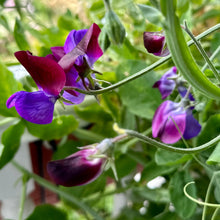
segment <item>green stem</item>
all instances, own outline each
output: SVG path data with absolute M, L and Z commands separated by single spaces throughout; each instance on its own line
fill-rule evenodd
M 218 46 L 218 47 L 214 52 L 209 59 L 211 60 L 209 61 L 213 61 L 216 56 L 217 56 L 220 51 L 220 46 Z M 204 72 L 208 65 L 208 63 L 204 63 L 206 64 L 202 67 L 202 72 Z
M 216 178 L 216 176 L 220 174 L 220 171 L 216 171 L 218 172 L 214 172 L 208 187 L 205 199 L 205 203 L 208 203 L 208 201 L 210 197 L 211 191 L 213 184 L 213 183 Z M 207 206 L 205 205 L 203 210 L 202 219 L 203 220 L 205 220 L 205 218 L 207 211 Z
M 75 87 L 68 87 L 68 89 L 72 89 L 84 94 L 91 95 L 95 95 L 104 93 L 110 91 L 119 87 L 129 82 L 138 78 L 151 71 L 157 67 L 163 64 L 169 60 L 170 60 L 171 56 L 172 55 L 167 55 L 169 56 L 160 59 L 151 65 L 140 71 L 118 82 L 112 85 L 102 89 L 97 90 L 93 90 L 87 91 L 79 89 Z M 198 40 L 199 40 L 214 32 L 219 29 L 220 29 L 220 24 L 218 24 L 212 27 L 195 37 L 197 41 Z M 189 46 L 193 45 L 194 44 L 193 40 L 191 40 L 186 44 Z
M 184 29 L 194 42 L 201 54 L 205 60 L 206 62 L 212 70 L 214 75 L 215 75 L 216 79 L 220 82 L 220 75 L 211 61 L 208 56 L 206 52 L 201 45 L 199 41 L 197 41 L 192 33 L 189 29 L 185 20 L 185 27 Z
M 196 203 L 203 206 L 207 206 L 215 208 L 220 208 L 220 205 L 218 204 L 210 203 L 206 203 L 196 199 L 189 195 L 186 189 L 187 189 L 188 186 L 192 184 L 195 184 L 195 182 L 190 182 L 185 185 L 183 190 L 185 195 L 191 200 Z
M 26 197 L 27 183 L 29 178 L 28 177 L 25 173 L 22 179 L 22 192 L 20 205 L 19 212 L 19 220 L 20 220 L 24 219 L 22 218 L 23 214 L 25 201 Z
M 77 198 L 70 194 L 63 191 L 58 187 L 44 179 L 35 174 L 30 172 L 16 162 L 12 160 L 12 164 L 20 171 L 25 174 L 29 177 L 34 179 L 37 183 L 55 193 L 57 193 L 57 194 L 70 202 L 71 202 L 86 212 L 90 213 L 96 220 L 104 220 L 101 216 L 88 206 L 88 205 L 81 201 Z
M 103 0 L 104 2 L 105 7 L 106 11 L 107 11 L 111 10 L 111 6 L 109 0 Z
M 217 219 L 218 215 L 217 215 L 220 208 L 216 208 L 216 210 L 214 212 L 211 220 L 219 220 Z
M 194 148 L 179 148 L 168 145 L 157 141 L 142 134 L 132 130 L 125 130 L 125 131 L 129 136 L 138 138 L 139 140 L 155 147 L 156 147 L 170 151 L 185 154 L 193 154 L 201 152 L 208 149 L 219 142 L 220 140 L 220 135 L 208 142 L 204 144 Z
M 160 0 L 162 11 L 166 18 L 166 21 L 164 27 L 168 47 L 172 55 L 172 58 L 177 68 L 188 82 L 205 96 L 216 100 L 220 100 L 220 88 L 214 84 L 203 74 L 198 66 L 195 61 L 188 47 L 187 46 L 179 20 L 175 13 L 176 5 L 176 0 Z

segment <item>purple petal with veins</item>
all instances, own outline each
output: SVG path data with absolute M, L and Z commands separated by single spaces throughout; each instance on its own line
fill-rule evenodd
M 47 96 L 43 91 L 31 92 L 29 92 L 21 91 L 14 94 L 8 99 L 6 104 L 8 108 L 15 107 L 19 115 L 26 120 L 33 123 L 40 124 L 47 124 L 52 122 L 53 117 L 54 105 L 58 97 L 54 96 Z

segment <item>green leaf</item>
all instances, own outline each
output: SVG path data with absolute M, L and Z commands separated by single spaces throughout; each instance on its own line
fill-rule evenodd
M 79 106 L 74 106 L 74 109 L 77 115 L 81 118 L 89 122 L 100 122 L 102 120 L 107 121 L 111 121 L 112 119 L 112 118 L 109 114 L 104 111 L 98 103 L 95 103 L 83 108 Z
M 3 6 L 6 1 L 7 0 L 0 0 L 0 5 L 2 5 Z
M 76 30 L 80 29 L 80 21 L 75 17 L 77 16 L 72 15 L 71 11 L 69 10 L 67 10 L 67 12 L 59 17 L 57 23 L 57 24 L 60 29 L 64 29 L 65 30 L 70 31 L 74 29 Z
M 7 68 L 4 64 L 0 62 L 0 102 L 0 114 L 4 116 L 9 117 L 18 116 L 17 112 L 16 112 L 15 108 L 10 108 L 9 110 L 6 106 L 6 102 L 9 97 L 14 93 L 20 90 L 21 89 L 21 85 L 16 81 L 13 75 Z
M 78 121 L 71 115 L 67 115 L 69 116 L 63 116 L 57 117 L 53 119 L 52 123 L 43 125 L 35 124 L 25 121 L 25 123 L 29 132 L 33 135 L 43 140 L 50 140 L 59 139 L 66 135 L 70 134 L 73 131 L 78 127 Z
M 207 161 L 205 162 L 209 165 L 213 165 L 220 164 L 220 143 L 218 143 L 218 144 L 212 153 L 209 157 Z
M 25 128 L 23 123 L 21 120 L 20 122 L 14 125 L 12 125 L 3 132 L 1 140 L 2 142 L 3 147 L 0 153 L 0 169 L 8 163 L 14 156 L 18 150 L 20 145 L 20 140 Z
M 10 27 L 8 23 L 7 19 L 2 13 L 0 16 L 0 24 L 5 27 L 8 31 L 10 31 Z
M 138 196 L 145 200 L 151 201 L 157 203 L 170 203 L 169 192 L 167 189 L 160 188 L 156 189 L 149 189 L 149 188 L 145 186 L 143 187 L 137 187 L 133 188 L 133 194 L 134 192 L 135 196 Z
M 105 111 L 105 109 L 97 103 L 95 103 L 85 107 L 75 106 L 74 108 L 77 115 L 82 119 L 88 122 L 93 124 L 93 125 L 90 130 L 99 135 L 107 137 L 112 137 L 116 135 L 116 134 L 113 130 L 113 120 L 111 115 Z M 94 139 L 97 140 L 97 138 Z
M 17 44 L 19 48 L 19 49 L 24 50 L 29 50 L 30 48 L 30 47 L 25 35 L 25 30 L 22 23 L 21 22 L 21 21 L 16 18 L 16 20 L 14 30 L 14 37 Z
M 106 94 L 102 94 L 100 101 L 101 106 L 105 109 L 105 111 L 109 113 L 112 117 L 114 120 L 115 121 L 119 121 L 121 115 L 119 114 L 121 113 L 120 108 L 120 103 L 119 98 L 117 94 L 113 92 Z
M 157 81 L 157 77 L 155 76 L 154 72 L 149 72 L 149 73 L 131 82 L 124 85 L 119 88 L 119 94 L 123 104 L 127 107 L 129 111 L 135 115 L 145 118 L 149 119 L 153 118 L 154 113 L 161 102 L 161 96 L 158 90 L 152 88 L 153 84 Z M 142 61 L 133 60 L 129 60 L 119 65 L 116 71 L 117 76 L 119 81 L 127 76 L 131 75 L 141 70 L 146 67 L 146 63 Z
M 47 204 L 43 204 L 45 205 L 40 205 L 35 208 L 33 212 L 26 220 L 59 220 L 68 220 L 67 216 L 68 216 L 66 212 L 63 210 L 54 206 Z
M 177 214 L 184 219 L 186 219 L 192 216 L 195 212 L 197 206 L 195 202 L 191 201 L 190 199 L 186 197 L 183 191 L 184 186 L 189 182 L 193 181 L 192 180 L 192 179 L 187 171 L 178 171 L 172 176 L 169 187 L 170 193 L 171 202 L 172 202 L 175 208 Z M 187 191 L 191 196 L 195 198 L 196 196 L 196 188 L 194 184 L 187 189 Z
M 163 166 L 165 165 L 161 166 L 157 165 L 153 160 L 152 162 L 148 163 L 144 168 L 142 172 L 141 179 L 143 181 L 149 181 L 157 177 L 158 176 L 160 176 L 171 173 L 172 172 L 178 167 L 176 166 Z
M 161 12 L 157 9 L 153 7 L 146 5 L 138 4 L 140 5 L 138 5 L 143 15 L 149 22 L 154 24 L 158 26 L 162 26 L 162 23 L 164 19 L 164 17 Z
M 191 159 L 192 157 L 192 155 L 182 155 L 178 153 L 172 152 L 167 151 L 162 149 L 158 149 L 155 155 L 155 160 L 158 165 L 169 165 L 169 166 L 178 164 L 183 163 Z
M 130 159 L 130 157 L 126 154 L 121 155 L 119 158 L 118 157 L 115 161 L 115 164 L 118 177 L 121 178 L 128 175 L 135 169 L 137 165 L 136 161 Z
M 197 145 L 201 145 L 209 141 L 219 135 L 220 127 L 220 114 L 214 114 L 216 115 L 212 115 L 208 120 L 206 124 L 203 128 L 203 129 L 198 138 L 198 140 Z

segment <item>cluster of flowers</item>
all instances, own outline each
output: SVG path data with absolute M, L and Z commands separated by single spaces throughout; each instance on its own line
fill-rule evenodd
M 64 46 L 54 47 L 50 48 L 52 53 L 44 57 L 33 56 L 31 52 L 27 51 L 19 51 L 15 53 L 15 56 L 32 77 L 38 87 L 38 91 L 31 92 L 21 91 L 15 93 L 8 99 L 6 104 L 8 108 L 15 107 L 19 115 L 27 121 L 38 124 L 47 124 L 52 122 L 55 102 L 59 99 L 66 105 L 81 103 L 84 99 L 85 95 L 74 90 L 73 88 L 86 89 L 94 89 L 95 83 L 93 65 L 101 55 L 102 57 L 103 52 L 98 43 L 98 38 L 101 31 L 97 24 L 93 23 L 89 29 L 76 30 L 72 30 L 67 37 Z M 112 143 L 107 139 L 96 146 L 86 147 L 62 160 L 50 161 L 47 166 L 48 173 L 53 181 L 57 184 L 65 186 L 73 186 L 86 184 L 94 180 L 100 175 L 107 160 L 107 156 L 103 155 Z
M 87 89 L 94 84 L 92 70 L 93 65 L 96 61 L 103 53 L 98 43 L 98 37 L 101 31 L 99 27 L 94 22 L 89 29 L 76 30 L 72 30 L 67 37 L 67 38 L 63 47 L 52 47 L 51 49 L 52 53 L 44 57 L 33 56 L 31 52 L 27 51 L 19 51 L 15 53 L 15 56 L 18 60 L 25 68 L 29 73 L 37 85 L 39 90 L 34 92 L 19 91 L 14 94 L 8 99 L 6 104 L 8 108 L 15 107 L 20 116 L 30 122 L 38 124 L 47 124 L 52 122 L 55 102 L 59 99 L 65 100 L 62 102 L 67 105 L 72 104 L 80 104 L 84 99 L 84 94 L 78 92 L 67 88 L 71 88 Z
M 186 139 L 190 139 L 198 135 L 201 129 L 201 126 L 197 120 L 193 117 L 193 113 L 194 105 L 192 104 L 195 100 L 192 94 L 187 90 L 185 86 L 185 82 L 177 75 L 177 67 L 173 67 L 163 75 L 160 80 L 156 82 L 153 86 L 154 88 L 158 88 L 162 96 L 162 99 L 166 99 L 177 87 L 177 89 L 182 99 L 178 103 L 168 100 L 165 101 L 159 106 L 154 115 L 152 123 L 152 135 L 154 138 L 159 137 L 161 141 L 167 144 L 172 144 L 177 142 L 182 138 Z M 143 37 L 144 45 L 148 52 L 161 57 L 166 56 L 170 53 L 166 45 L 165 37 L 162 32 L 144 32 Z
M 38 86 L 39 91 L 31 92 L 21 91 L 14 94 L 8 99 L 6 104 L 8 108 L 15 107 L 20 116 L 30 122 L 38 124 L 47 124 L 52 122 L 53 116 L 54 106 L 57 100 L 61 99 L 65 105 L 74 104 L 78 104 L 83 101 L 85 95 L 74 90 L 74 88 L 85 89 L 95 89 L 93 65 L 103 53 L 98 43 L 98 39 L 101 29 L 94 23 L 89 29 L 77 30 L 72 30 L 67 37 L 63 47 L 51 47 L 51 53 L 45 57 L 34 56 L 28 51 L 19 51 L 15 53 L 16 57 L 29 73 Z M 153 87 L 159 89 L 163 99 L 165 99 L 177 88 L 179 93 L 182 98 L 179 103 L 167 100 L 160 105 L 156 111 L 152 123 L 152 134 L 154 138 L 159 137 L 163 143 L 173 144 L 182 138 L 189 139 L 198 135 L 201 129 L 201 126 L 192 114 L 194 107 L 190 103 L 195 101 L 193 96 L 186 88 L 183 81 L 178 78 L 176 67 L 172 67 L 169 71 L 164 74 L 160 80 L 155 83 Z M 108 149 L 113 144 L 110 139 L 105 139 L 99 144 L 86 147 L 64 159 L 49 162 L 47 167 L 48 172 L 54 182 L 60 185 L 67 186 L 74 186 L 86 184 L 96 179 L 102 172 L 106 163 L 108 162 Z M 169 54 L 169 50 L 165 46 L 165 38 L 162 33 L 152 32 L 144 32 L 144 44 L 149 53 L 152 53 L 157 56 L 165 56 Z

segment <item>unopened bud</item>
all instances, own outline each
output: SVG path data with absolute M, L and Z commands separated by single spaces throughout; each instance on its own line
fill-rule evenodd
M 122 44 L 124 40 L 125 36 L 125 29 L 119 18 L 116 14 L 112 9 L 108 9 L 105 16 L 106 23 L 105 25 L 106 31 L 111 42 L 115 44 Z

